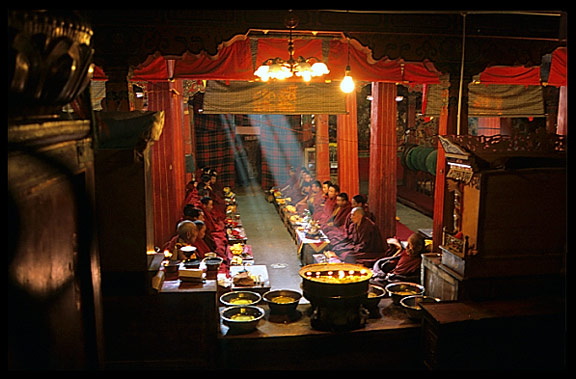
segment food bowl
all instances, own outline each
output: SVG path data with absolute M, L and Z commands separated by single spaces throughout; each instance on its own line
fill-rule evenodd
M 202 260 L 195 259 L 193 260 L 187 260 L 183 262 L 184 267 L 188 269 L 197 269 L 200 267 L 201 261 Z
M 407 296 L 416 295 L 423 295 L 425 288 L 417 283 L 407 282 L 397 282 L 388 284 L 385 288 L 392 298 L 394 304 L 399 305 L 401 299 Z
M 255 306 L 233 306 L 224 309 L 221 313 L 221 317 L 224 324 L 229 327 L 229 333 L 236 334 L 248 333 L 256 329 L 259 322 L 264 316 L 265 312 L 262 308 Z
M 363 304 L 369 308 L 373 308 L 377 307 L 381 299 L 386 295 L 386 291 L 385 289 L 381 287 L 376 285 L 370 284 L 369 287 L 367 294 L 367 298 L 365 299 Z
M 261 301 L 261 295 L 255 292 L 247 291 L 233 291 L 221 295 L 220 300 L 221 303 L 229 307 L 234 306 L 246 306 L 255 305 Z
M 441 300 L 435 297 L 420 295 L 412 295 L 403 298 L 400 302 L 401 306 L 405 309 L 407 316 L 412 319 L 417 320 L 421 319 L 422 315 L 422 309 L 420 306 L 421 303 L 433 303 L 438 302 Z
M 282 290 L 273 290 L 265 293 L 262 297 L 269 307 L 271 313 L 278 314 L 289 314 L 295 312 L 300 300 L 302 296 L 299 292 L 291 290 L 284 289 Z

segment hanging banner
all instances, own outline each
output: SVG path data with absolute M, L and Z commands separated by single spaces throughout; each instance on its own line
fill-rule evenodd
M 276 82 L 262 83 L 258 82 L 220 81 L 208 81 L 204 98 L 203 113 L 208 114 L 276 114 L 291 115 L 314 114 L 346 114 L 345 94 L 341 91 L 337 83 L 323 83 Z
M 492 85 L 470 84 L 469 87 L 468 113 L 469 117 L 538 117 L 545 116 L 543 95 L 541 86 L 505 85 Z
M 472 83 L 468 85 L 468 117 L 541 117 L 545 115 L 542 87 L 538 86 L 514 85 L 494 85 L 474 84 Z M 449 87 L 449 83 L 444 83 L 437 85 L 428 85 L 426 93 L 427 99 L 424 113 L 426 117 L 439 116 L 443 100 L 442 95 L 442 90 Z

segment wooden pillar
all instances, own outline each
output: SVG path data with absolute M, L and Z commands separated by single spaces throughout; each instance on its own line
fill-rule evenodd
M 567 86 L 561 86 L 560 89 L 558 110 L 557 123 L 557 128 L 556 133 L 562 135 L 567 135 L 567 117 L 568 119 L 567 113 L 568 105 L 567 96 L 568 98 L 567 90 Z
M 316 177 L 319 181 L 323 182 L 330 179 L 329 145 L 329 115 L 316 115 L 316 134 L 315 138 L 316 154 Z
M 393 237 L 396 233 L 396 204 L 397 186 L 396 169 L 397 150 L 396 121 L 397 115 L 396 100 L 396 85 L 388 83 L 372 83 L 372 96 L 370 150 L 370 172 L 368 202 L 370 209 L 374 216 L 383 238 Z
M 149 109 L 156 111 L 165 110 L 165 122 L 162 134 L 159 140 L 152 145 L 152 155 L 151 160 L 154 219 L 155 245 L 160 247 L 174 235 L 176 225 L 182 214 L 182 208 L 185 195 L 185 170 L 184 153 L 183 110 L 182 98 L 183 88 L 181 79 L 176 81 L 159 82 L 155 84 L 149 95 Z
M 346 95 L 346 107 L 348 115 L 337 115 L 337 146 L 338 176 L 338 182 L 341 192 L 347 192 L 349 197 L 354 196 L 359 193 L 358 145 L 357 120 L 357 112 L 356 91 Z
M 442 241 L 442 232 L 444 224 L 444 220 L 448 218 L 453 207 L 447 205 L 448 190 L 446 191 L 446 176 L 445 167 L 446 163 L 443 149 L 438 141 L 437 167 L 436 172 L 434 202 L 433 225 L 433 249 L 437 250 Z M 459 89 L 459 78 L 455 75 L 450 77 L 450 84 L 448 88 L 443 91 L 441 113 L 438 128 L 438 135 L 457 135 L 457 128 Z M 468 134 L 468 89 L 469 77 L 465 76 L 462 88 L 462 93 L 460 117 L 461 117 L 460 131 L 460 135 Z

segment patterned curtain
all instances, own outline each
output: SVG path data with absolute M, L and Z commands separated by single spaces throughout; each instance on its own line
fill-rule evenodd
M 250 115 L 252 125 L 256 125 L 260 127 L 260 140 L 262 152 L 262 188 L 267 189 L 273 186 L 284 183 L 288 180 L 288 170 L 290 166 L 297 167 L 302 166 L 303 152 L 300 142 L 300 116 L 272 115 Z
M 218 180 L 222 186 L 234 186 L 235 182 L 235 169 L 234 157 L 236 148 L 235 139 L 235 127 L 233 115 L 210 115 L 199 113 L 195 113 L 194 119 L 196 142 L 196 163 L 198 168 L 209 167 L 216 169 L 218 172 Z

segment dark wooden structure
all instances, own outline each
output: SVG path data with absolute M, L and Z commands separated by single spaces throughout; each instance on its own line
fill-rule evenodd
M 431 295 L 447 300 L 482 299 L 525 296 L 530 294 L 563 293 L 566 253 L 567 209 L 565 145 L 563 136 L 542 134 L 512 137 L 504 136 L 483 137 L 463 136 L 452 136 L 440 137 L 446 156 L 446 184 L 450 201 L 445 203 L 445 220 L 442 245 L 440 245 L 441 261 L 434 269 L 434 257 L 425 260 L 424 284 Z

